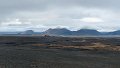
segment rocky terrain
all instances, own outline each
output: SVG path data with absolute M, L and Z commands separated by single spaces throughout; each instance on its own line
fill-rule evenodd
M 119 66 L 120 60 L 120 38 L 118 37 L 111 37 L 106 38 L 100 37 L 64 37 L 46 36 L 1 36 L 0 39 L 0 68 L 120 68 L 120 64 Z

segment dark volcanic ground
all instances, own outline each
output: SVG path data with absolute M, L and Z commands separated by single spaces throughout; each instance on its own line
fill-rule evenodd
M 105 45 L 118 46 L 120 45 L 120 38 L 95 38 L 97 37 L 92 38 L 88 37 L 90 38 L 85 37 L 83 38 L 77 38 L 59 37 L 37 37 L 39 36 L 33 37 L 25 37 L 5 36 L 1 36 L 0 39 L 0 68 L 120 68 L 120 53 L 119 51 L 105 50 L 96 50 L 96 49 L 91 50 L 87 49 L 75 48 L 73 46 L 92 46 L 94 42 L 95 43 L 101 43 Z M 62 45 L 67 47 L 61 47 Z M 55 47 L 58 46 L 59 46 L 60 44 L 60 47 Z M 71 46 L 73 47 L 68 47 L 70 46 Z

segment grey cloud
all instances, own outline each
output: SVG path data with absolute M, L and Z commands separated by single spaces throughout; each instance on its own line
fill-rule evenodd
M 31 0 L 1 0 L 0 3 L 0 8 L 4 10 L 11 10 L 9 11 L 16 10 L 26 10 L 30 9 L 31 11 L 37 9 L 35 10 L 39 10 L 43 9 L 41 10 L 48 8 L 52 6 L 53 7 L 58 7 L 59 8 L 61 6 L 65 7 L 66 6 L 70 7 L 75 5 L 79 6 L 92 7 L 100 7 L 105 8 L 103 7 L 110 8 L 119 8 L 120 6 L 119 4 L 120 2 L 119 0 L 33 0 L 35 1 Z
M 13 29 L 17 28 L 17 30 L 21 29 L 21 27 L 29 27 L 31 29 L 38 30 L 40 29 L 38 28 L 33 28 L 37 25 L 43 25 L 45 26 L 40 28 L 41 29 L 47 29 L 48 25 L 50 29 L 50 27 L 60 26 L 63 27 L 63 26 L 67 28 L 74 29 L 79 29 L 85 26 L 88 26 L 93 27 L 99 30 L 105 29 L 102 27 L 104 27 L 108 24 L 111 23 L 114 28 L 112 29 L 119 29 L 120 27 L 119 27 L 113 24 L 117 24 L 120 25 L 119 22 L 120 22 L 119 18 L 120 12 L 119 14 L 120 9 L 119 11 L 120 4 L 119 6 L 120 1 L 118 0 L 0 0 L 0 23 L 5 24 L 8 22 L 13 20 L 14 19 L 20 19 L 21 24 L 13 24 L 17 22 L 10 23 L 12 22 L 10 22 L 5 29 Z M 105 21 L 100 23 L 101 26 L 97 27 L 100 24 L 96 23 L 91 25 L 91 23 L 89 23 L 81 22 L 80 19 L 85 17 L 95 17 L 103 19 Z M 7 26 L 5 25 L 1 25 L 0 24 L 1 28 Z M 110 30 L 111 25 L 108 26 L 108 30 Z M 10 20 L 6 22 L 6 21 L 9 17 Z M 32 23 L 27 23 L 30 21 Z M 105 25 L 101 25 L 102 24 L 104 24 L 105 22 Z M 24 28 L 27 29 L 29 28 Z

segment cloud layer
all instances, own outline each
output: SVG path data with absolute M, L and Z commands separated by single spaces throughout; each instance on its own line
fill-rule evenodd
M 0 0 L 0 31 L 21 31 L 31 29 L 37 31 L 43 31 L 49 28 L 57 28 L 55 27 L 63 28 L 67 28 L 71 30 L 77 30 L 83 28 L 89 28 L 96 29 L 100 31 L 109 31 L 120 30 L 120 22 L 119 17 L 120 19 L 120 15 L 119 11 L 120 11 L 119 7 L 120 7 L 119 3 L 120 1 L 118 0 L 10 0 Z

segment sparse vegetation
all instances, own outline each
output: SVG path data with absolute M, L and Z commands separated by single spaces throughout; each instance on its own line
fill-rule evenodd
M 120 60 L 120 45 L 119 47 L 120 42 L 120 38 L 98 38 L 94 37 L 94 38 L 87 37 L 79 38 L 61 37 L 38 37 L 32 37 L 34 36 L 29 37 L 25 37 L 5 36 L 1 36 L 0 39 L 0 68 L 120 68 L 120 64 L 119 66 Z

